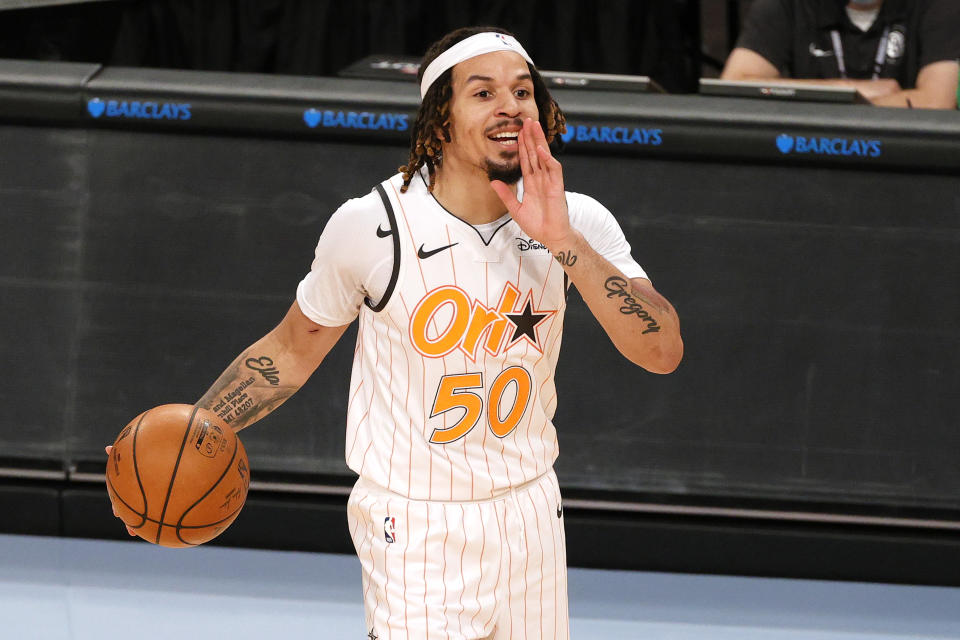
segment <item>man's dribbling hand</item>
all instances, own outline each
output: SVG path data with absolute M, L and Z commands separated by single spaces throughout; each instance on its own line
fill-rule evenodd
M 104 448 L 108 457 L 110 456 L 113 448 L 112 445 L 109 445 Z M 135 531 L 129 526 L 125 525 L 129 535 L 133 536 L 137 535 Z M 111 506 L 114 516 L 119 518 L 119 517 L 111 501 Z
M 518 148 L 524 188 L 523 201 L 519 201 L 508 185 L 498 180 L 491 181 L 491 186 L 504 203 L 513 218 L 525 233 L 552 250 L 568 242 L 571 231 L 564 188 L 561 164 L 551 155 L 546 138 L 540 123 L 526 118 L 518 138 Z

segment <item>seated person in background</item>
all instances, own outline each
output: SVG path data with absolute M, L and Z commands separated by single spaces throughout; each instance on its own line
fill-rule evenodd
M 956 109 L 960 52 L 960 0 L 754 0 L 750 7 L 737 45 L 727 60 L 721 78 L 728 80 L 768 80 L 789 76 L 790 81 L 855 87 L 874 104 L 883 106 Z

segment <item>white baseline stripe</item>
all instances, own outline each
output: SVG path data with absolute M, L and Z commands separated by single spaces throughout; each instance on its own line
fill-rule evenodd
M 757 519 L 899 527 L 906 527 L 960 531 L 960 521 L 856 515 L 783 510 L 748 509 L 727 507 L 708 507 L 700 506 L 575 499 L 563 499 L 563 507 L 599 511 L 611 511 Z M 351 488 L 333 485 L 322 485 L 251 481 L 250 490 L 287 492 L 326 495 L 349 495 Z M 69 480 L 104 483 L 105 479 L 102 474 L 86 473 L 70 473 Z M 49 475 L 28 476 L 55 479 L 63 479 L 63 474 L 56 472 L 37 472 L 32 473 Z M 21 470 L 0 470 L 0 477 L 6 471 L 24 472 Z
M 729 508 L 628 502 L 573 499 L 563 499 L 564 507 L 598 510 L 709 516 L 836 523 L 960 530 L 960 521 L 868 516 L 797 511 Z
M 8 468 L 0 467 L 0 477 L 9 478 L 49 479 L 50 480 L 63 480 L 67 479 L 67 472 L 63 471 L 14 468 Z M 102 475 L 99 477 L 105 482 Z

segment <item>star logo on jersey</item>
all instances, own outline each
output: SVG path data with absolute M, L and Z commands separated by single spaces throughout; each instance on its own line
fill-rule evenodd
M 537 333 L 536 330 L 539 325 L 550 316 L 554 312 L 536 313 L 533 310 L 530 294 L 527 299 L 521 313 L 517 314 L 504 314 L 516 327 L 507 349 L 521 339 L 526 339 L 536 348 L 541 351 Z
M 378 636 L 375 632 L 374 628 L 371 628 L 371 629 L 368 634 L 368 640 L 378 640 Z
M 426 357 L 435 358 L 443 357 L 458 349 L 473 361 L 478 359 L 481 350 L 492 356 L 497 356 L 524 341 L 538 352 L 543 353 L 539 332 L 542 324 L 556 313 L 556 309 L 541 309 L 536 306 L 533 290 L 528 291 L 522 304 L 520 290 L 508 281 L 504 285 L 496 305 L 488 306 L 479 300 L 471 299 L 465 291 L 456 286 L 448 285 L 429 291 L 417 304 L 412 312 L 409 327 L 409 335 L 416 350 Z

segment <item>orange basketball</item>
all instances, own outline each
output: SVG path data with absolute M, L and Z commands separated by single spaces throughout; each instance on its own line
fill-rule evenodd
M 249 484 L 249 465 L 244 447 L 235 433 L 212 412 L 189 405 L 169 404 L 150 409 L 137 417 L 121 431 L 115 442 L 107 463 L 106 477 L 108 492 L 117 515 L 144 540 L 167 547 L 183 547 L 199 545 L 216 537 L 234 521 L 245 501 Z

